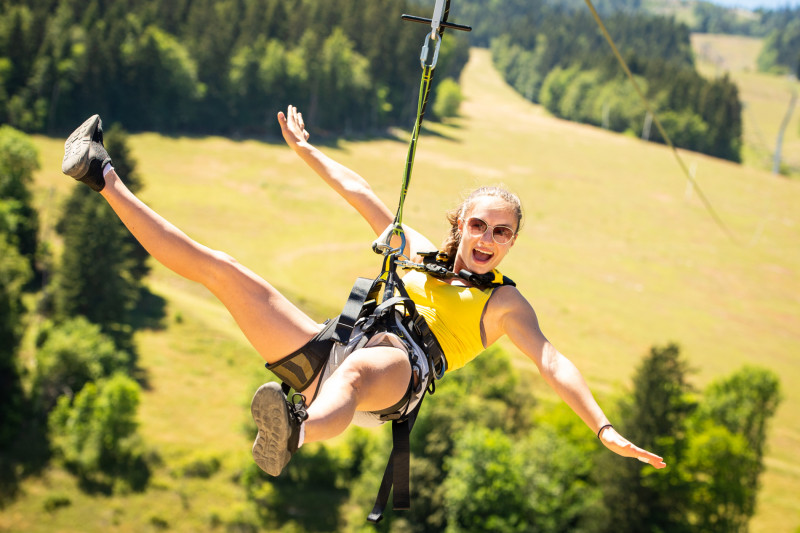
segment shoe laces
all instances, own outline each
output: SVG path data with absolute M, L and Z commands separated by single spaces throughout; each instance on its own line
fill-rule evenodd
M 298 426 L 309 417 L 305 406 L 306 402 L 306 399 L 304 395 L 299 393 L 294 393 L 291 397 L 291 401 L 287 401 L 289 415 Z

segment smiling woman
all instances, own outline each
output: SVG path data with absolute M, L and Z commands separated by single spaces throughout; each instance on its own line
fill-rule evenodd
M 413 270 L 404 277 L 410 307 L 417 306 L 424 322 L 412 322 L 407 330 L 373 330 L 369 324 L 350 324 L 352 330 L 362 327 L 359 334 L 348 335 L 349 343 L 331 334 L 341 320 L 319 325 L 267 282 L 223 252 L 210 249 L 194 241 L 138 199 L 118 177 L 103 146 L 102 124 L 97 114 L 86 121 L 66 141 L 62 171 L 98 191 L 141 244 L 161 263 L 181 276 L 205 285 L 226 307 L 271 370 L 299 393 L 313 391 L 294 404 L 277 383 L 269 382 L 258 389 L 250 407 L 259 430 L 252 449 L 255 462 L 269 474 L 278 476 L 303 443 L 339 436 L 350 424 L 373 425 L 406 415 L 419 404 L 432 374 L 442 374 L 425 351 L 437 348 L 446 357 L 448 372 L 463 366 L 505 335 L 535 364 L 546 381 L 612 452 L 664 468 L 662 458 L 631 443 L 615 430 L 593 396 L 578 369 L 545 338 L 533 308 L 516 286 L 496 270 L 515 243 L 523 215 L 518 197 L 499 187 L 478 188 L 448 216 L 452 226 L 441 255 L 436 253 L 430 239 L 403 225 L 402 253 L 418 266 L 433 254 L 442 257 L 442 270 Z M 277 116 L 287 145 L 364 218 L 379 237 L 393 224 L 393 215 L 363 177 L 334 161 L 311 144 L 302 116 L 293 105 Z M 424 331 L 427 324 L 434 336 L 420 348 L 411 331 Z M 378 308 L 393 309 L 384 298 Z M 390 292 L 388 302 L 396 300 Z

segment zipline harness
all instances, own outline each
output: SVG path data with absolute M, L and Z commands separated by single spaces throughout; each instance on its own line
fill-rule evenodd
M 447 361 L 440 345 L 423 317 L 417 310 L 397 272 L 397 267 L 420 270 L 440 278 L 461 277 L 478 286 L 488 287 L 511 283 L 506 279 L 494 280 L 494 274 L 475 275 L 463 270 L 457 274 L 449 271 L 437 252 L 423 254 L 423 264 L 413 263 L 404 254 L 406 238 L 402 225 L 403 208 L 410 180 L 417 143 L 445 28 L 471 31 L 470 27 L 447 22 L 450 0 L 437 0 L 432 19 L 406 15 L 401 16 L 405 20 L 430 24 L 431 30 L 425 38 L 420 57 L 422 73 L 416 119 L 406 160 L 398 208 L 394 220 L 372 244 L 373 251 L 383 255 L 382 269 L 377 279 L 357 278 L 340 316 L 328 321 L 319 334 L 297 351 L 274 363 L 268 363 L 266 367 L 281 379 L 286 395 L 292 388 L 299 393 L 308 388 L 327 368 L 332 357 L 337 361 L 364 346 L 378 333 L 385 332 L 396 335 L 406 347 L 412 371 L 408 388 L 402 400 L 389 409 L 371 413 L 384 422 L 392 421 L 393 447 L 369 521 L 376 523 L 381 520 L 393 488 L 393 510 L 410 508 L 409 480 L 410 470 L 410 451 L 409 436 L 425 394 L 435 390 L 435 381 L 443 376 L 447 368 Z
M 452 264 L 445 255 L 436 251 L 418 254 L 423 258 L 422 264 L 411 261 L 404 254 L 406 238 L 402 225 L 403 208 L 410 180 L 417 143 L 445 28 L 470 31 L 470 27 L 447 22 L 450 0 L 437 0 L 432 19 L 406 15 L 401 16 L 405 20 L 430 24 L 431 30 L 426 36 L 420 56 L 422 73 L 416 119 L 406 160 L 398 208 L 394 220 L 372 244 L 373 251 L 383 255 L 382 269 L 377 279 L 357 278 L 340 316 L 328 321 L 319 334 L 297 351 L 266 367 L 281 379 L 284 392 L 288 395 L 291 389 L 302 393 L 324 371 L 335 352 L 337 361 L 367 344 L 374 335 L 383 332 L 394 334 L 404 343 L 412 369 L 409 386 L 402 400 L 388 409 L 371 413 L 384 422 L 392 421 L 393 446 L 369 520 L 376 523 L 381 520 L 390 494 L 393 490 L 393 510 L 404 510 L 410 508 L 410 434 L 426 392 L 434 393 L 436 380 L 442 378 L 447 368 L 447 360 L 435 336 L 409 295 L 397 271 L 398 267 L 417 270 L 442 279 L 458 277 L 481 289 L 514 284 L 511 280 L 494 271 L 484 274 L 475 274 L 465 270 L 455 273 L 450 270 Z M 392 240 L 399 237 L 399 246 L 392 246 Z
M 337 341 L 347 342 L 343 335 L 354 313 L 348 313 L 348 308 L 359 309 L 358 315 L 366 318 L 367 323 L 378 321 L 383 322 L 383 328 L 420 347 L 427 358 L 428 372 L 424 383 L 417 383 L 417 387 L 424 387 L 419 401 L 410 412 L 401 412 L 394 415 L 392 427 L 393 446 L 372 511 L 367 519 L 375 524 L 381 520 L 393 488 L 393 510 L 404 510 L 410 508 L 410 432 L 416 420 L 425 392 L 435 392 L 435 381 L 442 377 L 447 367 L 446 359 L 435 337 L 409 297 L 397 271 L 398 266 L 438 272 L 441 277 L 455 275 L 440 265 L 438 269 L 430 270 L 435 264 L 435 253 L 428 254 L 423 266 L 412 262 L 403 256 L 406 245 L 406 238 L 402 226 L 403 209 L 412 173 L 417 141 L 420 132 L 445 27 L 470 32 L 470 27 L 447 22 L 451 0 L 436 0 L 432 18 L 428 19 L 404 14 L 401 19 L 430 25 L 431 31 L 426 35 L 420 57 L 422 70 L 416 119 L 412 132 L 404 170 L 399 202 L 394 221 L 372 245 L 373 251 L 384 255 L 382 273 L 372 282 L 369 294 L 376 293 L 383 284 L 383 300 L 380 305 L 364 304 L 361 296 L 368 280 L 361 278 L 356 283 L 339 321 L 341 326 L 343 316 L 348 318 Z M 420 365 L 411 350 L 412 374 L 410 389 L 414 388 L 414 375 Z M 411 338 L 398 333 L 404 323 L 411 325 Z M 399 246 L 395 248 L 390 244 L 394 235 L 400 238 Z M 367 296 L 366 302 L 373 301 Z

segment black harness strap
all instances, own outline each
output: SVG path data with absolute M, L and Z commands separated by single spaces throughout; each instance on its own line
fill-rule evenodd
M 403 422 L 395 421 L 392 426 L 393 446 L 380 486 L 372 512 L 368 516 L 368 521 L 378 523 L 382 518 L 387 505 L 390 493 L 393 488 L 393 510 L 408 510 L 410 506 L 410 432 L 414 424 L 422 402 L 421 401 Z
M 341 314 L 338 319 L 333 337 L 336 342 L 342 344 L 347 344 L 357 321 L 365 304 L 370 297 L 372 291 L 376 284 L 376 280 L 368 278 L 359 277 L 353 286 Z

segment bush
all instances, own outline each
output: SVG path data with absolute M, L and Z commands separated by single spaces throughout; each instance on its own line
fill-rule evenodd
M 47 323 L 38 334 L 36 342 L 37 347 L 36 358 L 37 364 L 33 390 L 38 399 L 40 408 L 46 412 L 52 409 L 59 396 L 66 395 L 70 398 L 81 390 L 86 383 L 107 377 L 117 371 L 125 370 L 129 363 L 129 356 L 124 352 L 116 349 L 114 342 L 100 331 L 100 327 L 91 323 L 82 316 L 60 324 Z
M 136 413 L 140 399 L 140 386 L 125 375 L 117 374 L 108 380 L 87 383 L 71 402 L 68 396 L 61 396 L 49 418 L 49 426 L 53 450 L 69 469 L 80 477 L 83 487 L 110 492 L 115 488 L 141 490 L 146 486 L 150 472 L 145 451 L 137 430 Z
M 67 496 L 63 494 L 54 494 L 47 496 L 43 505 L 46 512 L 52 513 L 61 508 L 70 506 L 72 503 L 71 499 Z
M 703 152 L 706 144 L 706 138 L 708 131 L 708 125 L 697 115 L 689 111 L 676 112 L 672 111 L 667 111 L 659 115 L 659 121 L 672 142 L 674 146 L 693 150 Z M 653 140 L 667 144 L 657 129 L 653 136 Z
M 446 118 L 457 117 L 460 106 L 463 100 L 463 96 L 459 84 L 454 80 L 450 78 L 445 78 L 439 85 L 433 108 L 434 114 L 440 118 Z
M 221 464 L 220 458 L 207 452 L 197 452 L 187 459 L 181 464 L 173 470 L 173 474 L 179 477 L 209 478 L 214 474 L 219 471 Z

